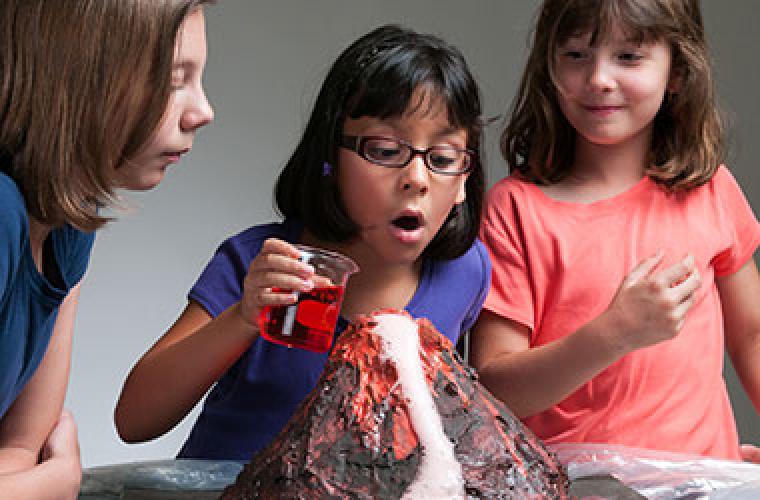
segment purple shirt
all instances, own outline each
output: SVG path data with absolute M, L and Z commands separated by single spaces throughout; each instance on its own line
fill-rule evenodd
M 206 398 L 203 409 L 177 458 L 228 459 L 246 461 L 271 441 L 288 421 L 300 403 L 316 385 L 330 353 L 317 353 L 273 344 L 259 337 L 232 367 L 220 379 Z M 490 262 L 487 251 L 479 240 L 464 255 L 454 260 L 424 262 L 418 289 L 404 309 L 414 317 L 427 317 L 440 332 L 456 344 L 460 334 L 471 327 L 478 315 L 490 285 Z M 294 221 L 252 227 L 230 238 L 221 245 L 189 293 L 188 299 L 198 302 L 214 318 L 241 298 L 243 280 L 252 259 L 257 255 L 265 239 L 274 237 L 293 243 L 298 241 L 303 227 Z M 340 317 L 335 335 L 339 335 L 347 326 L 347 321 Z

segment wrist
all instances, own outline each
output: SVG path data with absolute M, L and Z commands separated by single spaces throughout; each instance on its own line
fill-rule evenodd
M 587 326 L 588 333 L 594 337 L 594 342 L 603 352 L 607 353 L 609 358 L 615 361 L 629 353 L 633 349 L 630 344 L 630 338 L 626 335 L 626 331 L 623 327 L 621 322 L 608 310 L 590 322 Z
M 246 314 L 240 301 L 233 306 L 233 315 L 238 325 L 238 329 L 243 335 L 255 339 L 259 334 L 259 329 L 255 315 Z

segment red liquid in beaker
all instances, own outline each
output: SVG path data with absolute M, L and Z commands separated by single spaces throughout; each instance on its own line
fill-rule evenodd
M 297 304 L 287 306 L 263 307 L 258 320 L 261 335 L 267 340 L 290 347 L 297 347 L 317 352 L 325 352 L 330 349 L 344 291 L 344 286 L 330 286 L 315 288 L 308 292 L 299 293 Z

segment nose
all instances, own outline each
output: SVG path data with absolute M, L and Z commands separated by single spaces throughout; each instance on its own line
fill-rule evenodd
M 613 90 L 615 81 L 612 69 L 608 63 L 599 57 L 589 66 L 588 84 L 595 92 L 609 92 Z
M 214 117 L 214 111 L 204 91 L 201 89 L 198 96 L 192 102 L 185 111 L 182 116 L 180 125 L 183 131 L 188 132 L 194 131 L 212 122 Z
M 425 164 L 424 155 L 416 155 L 401 171 L 400 182 L 402 190 L 420 194 L 426 193 L 429 188 L 429 176 L 430 172 Z

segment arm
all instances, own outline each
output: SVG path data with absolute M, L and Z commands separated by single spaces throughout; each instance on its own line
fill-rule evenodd
M 312 286 L 310 279 L 314 273 L 311 266 L 298 261 L 299 251 L 285 242 L 270 238 L 263 245 L 261 251 L 251 263 L 244 281 L 242 298 L 214 319 L 197 303 L 191 302 L 175 323 L 137 363 L 127 377 L 115 410 L 115 421 L 120 437 L 127 442 L 140 442 L 155 438 L 169 431 L 196 405 L 209 389 L 249 347 L 259 334 L 256 319 L 262 306 L 292 304 L 298 299 L 295 293 L 276 293 L 271 290 L 275 287 L 287 290 L 308 291 Z
M 70 291 L 60 307 L 47 351 L 40 365 L 17 399 L 0 422 L 0 490 L 4 497 L 18 499 L 56 499 L 75 498 L 78 491 L 81 471 L 75 424 L 67 412 L 61 413 L 68 381 L 70 363 L 72 331 L 79 293 L 79 284 Z
M 760 413 L 760 279 L 755 262 L 751 259 L 736 272 L 730 275 L 716 279 L 717 288 L 720 296 L 725 330 L 726 348 L 737 374 L 756 409 Z
M 629 352 L 674 337 L 681 328 L 686 313 L 693 303 L 693 293 L 701 284 L 692 259 L 688 258 L 658 273 L 652 272 L 662 259 L 662 254 L 643 260 L 624 280 L 606 311 L 576 331 L 554 342 L 530 349 L 528 327 L 485 310 L 481 314 L 474 331 L 472 342 L 472 361 L 484 385 L 506 404 L 520 418 L 536 414 L 560 402 L 613 363 Z

